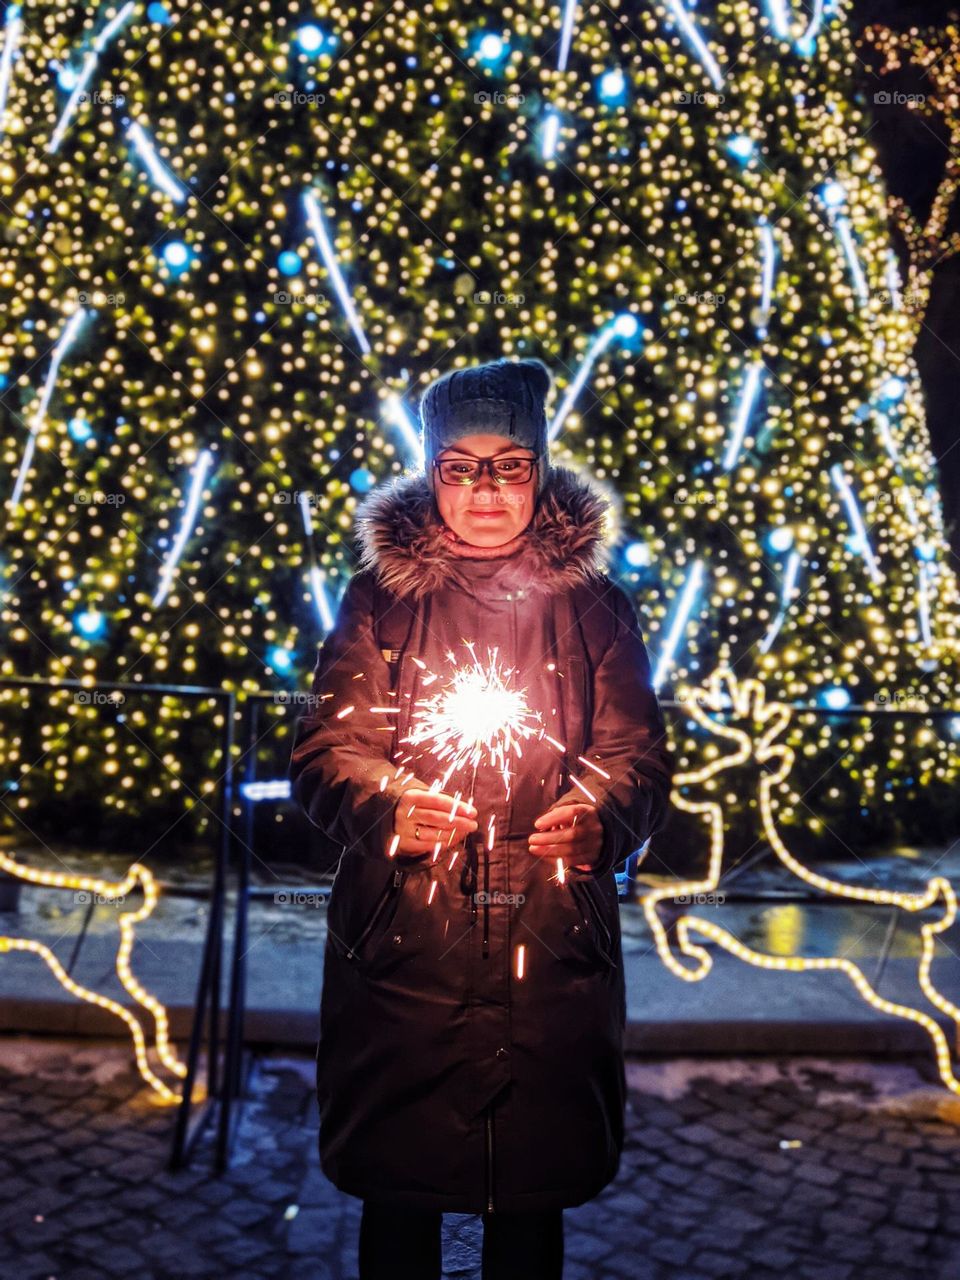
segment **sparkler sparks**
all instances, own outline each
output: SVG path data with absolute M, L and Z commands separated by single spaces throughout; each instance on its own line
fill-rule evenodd
M 473 662 L 455 669 L 448 684 L 430 697 L 416 701 L 411 718 L 410 731 L 401 741 L 416 747 L 425 746 L 446 769 L 440 785 L 445 788 L 451 776 L 459 770 L 472 766 L 475 778 L 477 766 L 483 761 L 497 768 L 503 778 L 507 795 L 510 790 L 511 765 L 521 757 L 523 743 L 533 736 L 544 737 L 542 717 L 527 704 L 525 690 L 512 687 L 510 679 L 516 668 L 503 668 L 498 659 L 498 647 L 489 650 L 485 665 L 474 653 L 474 642 L 465 642 Z

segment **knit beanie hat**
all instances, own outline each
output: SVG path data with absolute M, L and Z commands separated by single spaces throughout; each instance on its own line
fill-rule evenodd
M 432 463 L 437 454 L 463 437 L 474 434 L 496 434 L 508 437 L 521 447 L 537 453 L 537 495 L 543 490 L 549 469 L 545 399 L 552 385 L 551 372 L 541 360 L 533 358 L 517 360 L 504 359 L 446 373 L 432 382 L 420 398 L 419 411 L 426 477 L 431 490 L 435 491 L 435 470 Z

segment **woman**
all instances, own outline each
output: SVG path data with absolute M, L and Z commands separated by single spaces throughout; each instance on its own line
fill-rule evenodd
M 544 404 L 551 378 L 542 362 L 502 360 L 445 375 L 429 386 L 420 403 L 425 472 L 396 478 L 367 497 L 356 513 L 361 559 L 316 664 L 310 713 L 299 720 L 289 769 L 295 795 L 312 822 L 344 846 L 329 904 L 317 1077 L 321 1167 L 337 1187 L 364 1200 L 360 1237 L 360 1280 L 439 1277 L 441 1212 L 482 1213 L 484 1280 L 559 1280 L 563 1257 L 562 1210 L 595 1196 L 617 1173 L 623 1142 L 625 1087 L 622 1040 L 626 1007 L 615 866 L 664 824 L 673 766 L 636 614 L 627 596 L 603 574 L 605 500 L 596 484 L 549 462 Z M 470 669 L 486 692 L 458 704 L 484 725 L 500 686 L 522 696 L 516 731 L 520 749 L 451 770 L 427 715 Z

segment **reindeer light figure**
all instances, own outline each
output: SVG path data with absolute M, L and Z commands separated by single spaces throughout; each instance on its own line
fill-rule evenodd
M 686 798 L 680 794 L 680 788 L 699 788 L 716 777 L 754 761 L 761 767 L 758 798 L 763 832 L 779 861 L 806 884 L 847 899 L 896 906 L 908 912 L 920 912 L 941 904 L 940 918 L 920 924 L 921 952 L 918 970 L 919 986 L 932 1005 L 953 1020 L 956 1030 L 960 1028 L 960 1009 L 935 988 L 930 974 L 937 935 L 952 925 L 957 913 L 957 897 L 949 880 L 940 875 L 931 878 L 922 894 L 860 888 L 817 874 L 797 860 L 783 842 L 774 820 L 773 790 L 789 776 L 794 762 L 794 750 L 778 740 L 789 723 L 791 712 L 786 704 L 766 701 L 763 683 L 754 679 L 739 681 L 732 671 L 721 668 L 709 676 L 704 687 L 693 691 L 690 712 L 703 728 L 730 745 L 731 749 L 698 770 L 675 775 L 672 802 L 681 810 L 706 817 L 710 832 L 710 856 L 706 878 L 656 888 L 643 895 L 643 908 L 663 963 L 678 977 L 690 983 L 704 979 L 712 967 L 712 955 L 691 939 L 691 934 L 701 934 L 740 959 L 760 967 L 791 972 L 838 969 L 848 976 L 862 997 L 877 1010 L 918 1023 L 931 1036 L 942 1081 L 954 1094 L 960 1094 L 960 1083 L 953 1071 L 951 1051 L 940 1023 L 924 1011 L 885 999 L 873 988 L 861 969 L 846 957 L 812 958 L 768 955 L 750 948 L 717 923 L 686 912 L 674 921 L 680 953 L 696 961 L 695 967 L 684 964 L 673 951 L 657 907 L 662 900 L 714 891 L 718 888 L 724 860 L 724 821 L 722 805 L 714 800 Z M 713 717 L 731 711 L 735 718 L 760 727 L 757 735 Z
M 87 892 L 109 900 L 123 900 L 138 887 L 143 891 L 143 903 L 137 910 L 121 912 L 119 918 L 120 940 L 116 961 L 117 973 L 122 984 L 134 1000 L 152 1015 L 156 1029 L 156 1051 L 164 1066 L 174 1075 L 181 1078 L 186 1075 L 186 1066 L 179 1059 L 170 1041 L 167 1012 L 163 1004 L 141 986 L 131 971 L 130 962 L 135 926 L 150 915 L 156 906 L 158 892 L 155 879 L 147 867 L 139 863 L 132 864 L 123 880 L 114 882 L 87 876 L 44 871 L 29 867 L 0 851 L 0 871 L 32 884 Z M 140 1021 L 127 1009 L 111 998 L 76 983 L 68 974 L 50 948 L 37 940 L 0 935 L 0 954 L 17 950 L 37 954 L 45 961 L 59 982 L 73 995 L 110 1011 L 126 1023 L 133 1037 L 136 1060 L 141 1076 L 154 1090 L 164 1104 L 180 1102 L 180 1096 L 151 1070 L 147 1057 L 146 1039 Z

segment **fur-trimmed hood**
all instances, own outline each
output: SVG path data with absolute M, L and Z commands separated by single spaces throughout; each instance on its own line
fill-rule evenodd
M 610 546 L 615 539 L 616 509 L 613 501 L 596 480 L 570 468 L 553 465 L 531 521 L 518 540 L 519 548 L 499 561 L 498 581 L 509 587 L 522 586 L 526 591 L 553 594 L 606 571 Z M 439 516 L 425 475 L 420 472 L 393 478 L 370 493 L 358 507 L 354 520 L 362 569 L 375 571 L 381 583 L 396 595 L 421 597 L 457 579 L 468 561 L 458 555 Z

